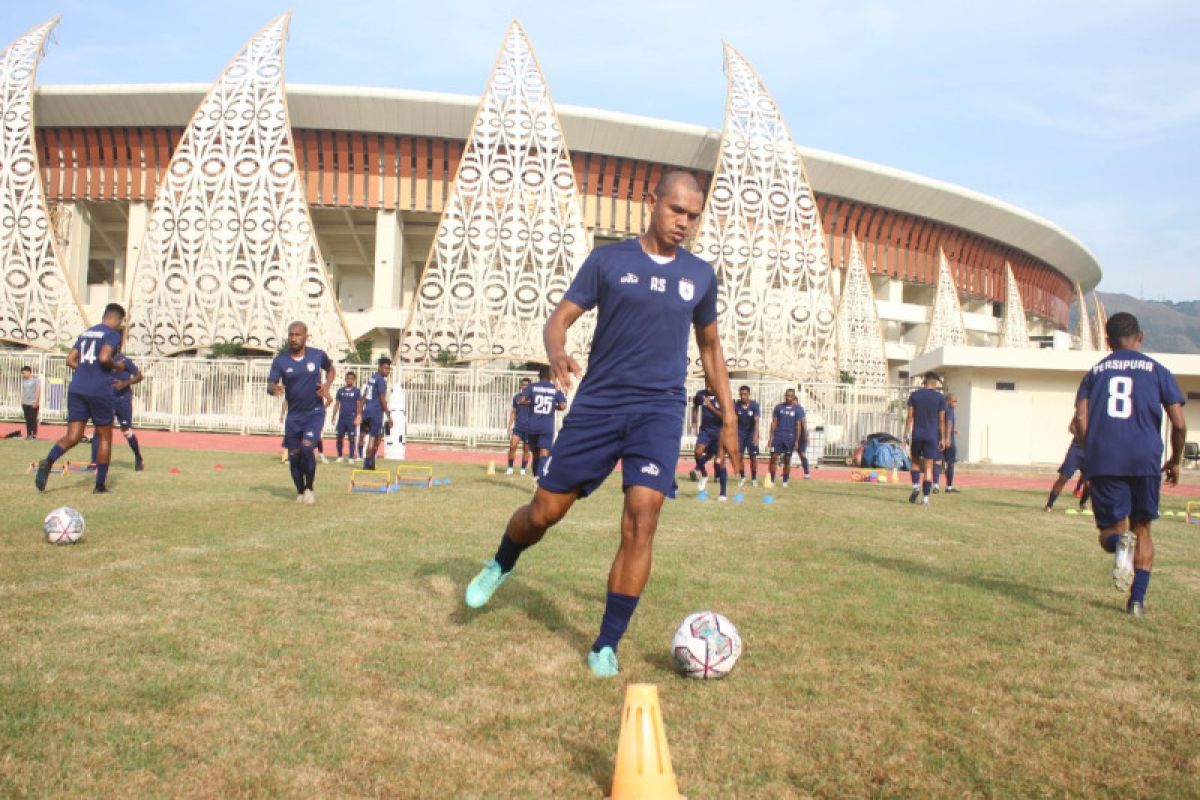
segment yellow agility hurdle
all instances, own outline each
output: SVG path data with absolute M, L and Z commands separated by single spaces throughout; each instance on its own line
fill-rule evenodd
M 392 487 L 391 472 L 386 470 L 353 469 L 348 484 L 347 492 L 364 492 L 390 494 Z
M 433 470 L 431 466 L 415 464 L 404 464 L 397 466 L 394 485 L 397 487 L 402 486 L 419 486 L 427 488 L 432 487 L 434 481 L 433 476 Z

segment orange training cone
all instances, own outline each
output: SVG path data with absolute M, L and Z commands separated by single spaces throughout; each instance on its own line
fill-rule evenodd
M 616 763 L 612 785 L 611 800 L 681 800 L 672 766 L 658 699 L 657 687 L 650 684 L 632 684 L 627 687 L 622 716 Z
M 898 468 L 894 467 L 891 469 L 890 480 L 893 484 L 898 482 Z

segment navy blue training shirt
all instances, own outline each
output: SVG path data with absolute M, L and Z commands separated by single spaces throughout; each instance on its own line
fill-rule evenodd
M 318 388 L 324 383 L 324 371 L 333 365 L 324 351 L 307 346 L 299 359 L 293 357 L 289 350 L 277 355 L 271 363 L 268 379 L 271 382 L 281 380 L 285 389 L 285 398 L 288 408 L 288 413 L 324 410 L 323 400 L 317 393 Z
M 126 381 L 130 380 L 141 372 L 133 361 L 127 357 L 123 359 L 124 363 L 124 370 L 112 373 L 112 380 L 114 384 L 119 381 Z M 130 386 L 127 386 L 119 390 L 113 388 L 113 394 L 115 398 L 124 398 L 132 396 L 132 390 Z
M 939 421 L 939 412 L 946 410 L 947 406 L 944 395 L 936 390 L 925 387 L 921 387 L 910 394 L 907 405 L 913 409 L 913 419 L 912 440 L 940 440 L 941 432 Z
M 798 403 L 794 404 L 781 403 L 776 405 L 773 411 L 773 418 L 775 422 L 775 429 L 773 439 L 784 441 L 794 441 L 797 435 L 797 422 L 803 418 L 803 411 Z
M 1163 406 L 1187 402 L 1172 373 L 1154 359 L 1134 350 L 1117 350 L 1093 366 L 1081 381 L 1076 400 L 1088 399 L 1087 429 L 1085 443 L 1088 476 L 1149 476 L 1159 474 L 1162 465 L 1163 443 L 1161 430 Z
M 364 400 L 363 417 L 382 417 L 387 393 L 387 382 L 385 377 L 377 371 L 364 384 L 362 395 Z
M 528 432 L 530 417 L 533 407 L 531 403 L 527 404 L 520 403 L 521 398 L 525 396 L 523 391 L 514 395 L 512 401 L 512 406 L 516 413 L 514 420 L 514 429 Z
M 753 434 L 757 422 L 761 413 L 759 405 L 757 401 L 751 400 L 748 405 L 743 405 L 740 400 L 735 402 L 735 410 L 737 414 L 738 426 L 739 434 L 746 436 Z
M 81 395 L 104 397 L 111 396 L 113 383 L 116 373 L 100 363 L 99 356 L 104 345 L 110 345 L 115 359 L 119 352 L 122 338 L 119 332 L 102 323 L 89 328 L 77 338 L 73 348 L 80 352 L 79 363 L 74 372 L 69 387 L 69 391 Z
M 357 407 L 359 400 L 362 396 L 361 390 L 356 386 L 352 387 L 344 386 L 336 392 L 335 398 L 338 403 L 338 422 L 349 423 L 353 422 L 357 413 Z
M 696 393 L 693 399 L 693 406 L 700 409 L 699 429 L 711 432 L 719 431 L 723 425 L 723 419 L 719 412 L 719 404 L 718 397 L 707 389 L 702 389 Z M 705 399 L 709 400 L 718 410 L 714 411 L 705 403 Z
M 526 430 L 530 435 L 548 435 L 554 433 L 554 415 L 558 405 L 566 402 L 566 396 L 551 382 L 547 380 L 534 382 L 522 391 L 521 396 L 528 399 L 529 403 L 525 407 L 529 409 L 529 417 Z
M 688 343 L 693 325 L 705 326 L 717 320 L 717 281 L 711 265 L 679 247 L 673 260 L 660 266 L 644 252 L 637 238 L 593 249 L 563 297 L 585 310 L 598 307 L 597 322 L 590 350 L 588 366 L 572 408 L 594 412 L 621 413 L 665 411 L 680 413 L 686 404 L 685 387 Z

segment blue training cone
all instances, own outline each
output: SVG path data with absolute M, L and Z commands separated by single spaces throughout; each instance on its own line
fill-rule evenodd
M 702 490 L 697 493 L 696 498 L 698 500 L 704 500 L 708 499 L 708 494 L 706 490 Z
M 774 499 L 773 495 L 767 494 L 763 496 L 762 500 L 764 504 L 774 504 Z
M 734 503 L 739 503 L 743 502 L 745 498 L 743 493 L 739 492 L 732 497 Z

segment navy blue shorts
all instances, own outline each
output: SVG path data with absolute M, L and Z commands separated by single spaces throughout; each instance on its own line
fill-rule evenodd
M 943 460 L 949 465 L 957 462 L 957 445 L 952 444 L 943 452 Z
M 531 451 L 536 452 L 543 450 L 551 450 L 554 445 L 554 433 L 529 433 L 523 440 Z
M 130 430 L 133 426 L 132 397 L 130 394 L 125 396 L 114 396 L 113 401 L 113 410 L 115 421 L 121 430 Z
M 365 434 L 372 436 L 382 436 L 384 429 L 384 418 L 382 414 L 369 416 L 364 414 L 362 418 L 362 429 Z
M 1091 488 L 1091 500 L 1097 526 L 1102 529 L 1110 527 L 1127 518 L 1133 522 L 1152 521 L 1158 518 L 1159 499 L 1162 479 L 1160 475 L 1141 476 L 1097 476 L 1090 478 Z
M 336 424 L 335 433 L 336 437 L 342 437 L 347 436 L 352 438 L 356 436 L 356 431 L 353 417 L 346 419 L 339 419 Z
M 68 391 L 68 422 L 86 422 L 90 420 L 97 426 L 106 426 L 112 424 L 114 416 L 114 406 L 112 394 L 100 396 L 87 395 Z
M 739 434 L 738 441 L 739 453 L 748 452 L 752 457 L 757 456 L 758 452 L 757 439 L 751 434 Z
M 924 459 L 940 461 L 942 457 L 939 441 L 935 438 L 914 438 L 911 443 L 910 456 L 914 462 L 918 459 Z
M 284 436 L 282 442 L 282 446 L 290 450 L 300 448 L 307 442 L 309 446 L 316 446 L 323 428 L 325 419 L 325 409 L 317 409 L 308 411 L 293 412 L 289 410 L 286 416 Z
M 671 498 L 676 494 L 675 469 L 679 459 L 683 420 L 682 408 L 679 414 L 664 412 L 653 413 L 605 414 L 572 411 L 567 417 L 548 459 L 543 464 L 538 486 L 552 492 L 567 493 L 578 490 L 580 497 L 586 497 L 602 484 L 615 467 L 618 460 L 622 461 L 623 487 L 645 486 Z
M 701 428 L 698 432 L 696 440 L 696 446 L 704 448 L 707 451 L 715 452 L 715 450 L 720 438 L 721 429 L 709 429 Z
M 771 455 L 786 454 L 790 454 L 795 448 L 795 439 L 783 439 L 775 438 L 771 444 Z
M 523 428 L 514 427 L 511 436 L 517 438 L 523 445 L 528 443 L 529 435 L 527 431 Z
M 1073 442 L 1069 448 L 1063 462 L 1058 471 L 1061 476 L 1065 478 L 1071 478 L 1078 470 L 1082 477 L 1086 477 L 1086 453 L 1084 447 L 1077 443 Z

